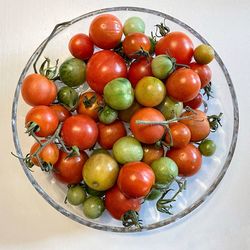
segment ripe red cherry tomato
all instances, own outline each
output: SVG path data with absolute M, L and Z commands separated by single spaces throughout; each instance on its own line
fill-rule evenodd
M 120 170 L 119 175 L 117 180 L 117 184 L 122 193 L 126 196 L 132 198 L 142 198 L 146 196 L 150 191 L 152 187 L 152 186 L 155 182 L 155 176 L 153 171 L 152 168 L 145 163 L 143 162 L 131 162 L 122 166 Z
M 117 46 L 119 43 L 121 39 L 123 32 L 122 28 L 122 24 L 118 18 L 113 15 L 109 14 L 103 14 L 98 16 L 91 22 L 89 30 L 89 35 L 91 39 L 99 48 L 106 49 L 111 49 Z
M 202 161 L 202 156 L 200 152 L 194 145 L 190 144 L 189 144 L 183 148 L 177 149 L 173 148 L 169 150 L 166 154 L 166 156 L 172 159 L 177 164 L 179 172 L 179 175 L 184 176 L 191 176 L 197 173 L 201 167 Z
M 175 99 L 176 100 L 182 102 L 187 102 L 193 99 L 198 95 L 200 88 L 201 84 L 200 79 L 197 73 L 196 74 L 193 70 L 186 68 L 180 68 L 173 73 L 169 76 L 166 82 L 166 88 L 168 95 Z
M 187 35 L 182 32 L 170 32 L 159 40 L 156 45 L 155 47 L 155 51 L 156 55 L 165 54 L 175 58 L 177 63 L 184 64 L 189 64 L 192 58 L 194 51 L 194 46 L 191 40 Z
M 71 114 L 65 107 L 60 104 L 53 104 L 55 105 L 51 105 L 50 108 L 55 111 L 57 116 L 59 120 L 59 122 L 64 122 L 67 118 L 71 116 Z
M 207 65 L 202 65 L 194 62 L 189 64 L 190 68 L 198 74 L 200 78 L 201 84 L 201 88 L 204 88 L 211 80 L 212 76 L 212 72 L 209 66 Z
M 69 155 L 68 154 L 62 151 L 60 151 L 58 160 L 55 165 L 54 163 L 53 170 L 54 168 L 53 174 L 55 178 L 64 183 L 69 184 L 76 184 L 81 182 L 83 178 L 82 175 L 82 170 L 86 161 L 87 161 L 88 157 L 88 156 L 84 151 L 79 153 L 81 154 L 78 156 L 66 157 Z
M 137 33 L 132 33 L 127 35 L 124 40 L 122 44 L 123 46 L 123 50 L 126 55 L 131 58 L 138 58 L 138 55 L 135 55 L 135 52 L 137 52 L 141 50 L 142 49 L 145 51 L 149 52 L 151 47 L 151 44 L 149 38 L 144 33 L 140 33 L 136 32 Z
M 86 71 L 86 80 L 90 87 L 96 92 L 100 94 L 102 94 L 105 86 L 108 82 L 114 79 L 119 77 L 123 77 L 126 78 L 127 74 L 127 68 L 124 59 L 116 53 L 112 51 L 107 50 L 103 50 L 94 54 L 90 59 L 87 64 Z
M 143 57 L 135 61 L 131 64 L 129 69 L 128 72 L 128 78 L 134 89 L 139 80 L 141 80 L 143 77 L 148 76 L 152 76 L 151 63 L 152 59 L 148 59 Z
M 120 138 L 126 136 L 126 130 L 124 124 L 120 121 L 118 120 L 111 124 L 106 125 L 108 124 L 99 123 L 98 125 L 99 133 L 98 138 L 98 142 L 102 148 L 107 149 L 112 149 L 114 143 Z
M 37 74 L 34 73 L 29 75 L 23 80 L 21 87 L 21 93 L 23 98 L 26 103 L 32 106 L 45 105 L 49 105 L 56 99 L 57 91 L 56 85 L 50 80 L 44 76 Z
M 31 109 L 27 114 L 25 120 L 25 127 L 27 128 L 30 124 L 31 122 L 35 123 L 39 126 L 39 130 L 35 132 L 36 135 L 40 137 L 46 137 L 54 134 L 54 133 L 58 126 L 59 121 L 57 116 L 54 110 L 53 111 L 50 107 L 41 105 L 42 106 L 36 106 Z
M 61 136 L 65 144 L 70 147 L 72 146 L 76 146 L 81 150 L 88 149 L 90 148 L 96 143 L 98 134 L 98 130 L 97 126 L 95 122 L 92 118 L 87 115 L 81 114 L 82 115 L 77 115 L 69 117 L 64 123 L 62 127 L 61 134 Z
M 71 38 L 71 39 L 68 45 L 69 49 L 71 53 L 74 57 L 82 60 L 86 60 L 90 58 L 92 56 L 94 49 L 94 45 L 90 38 L 85 34 L 80 33 L 75 35 Z
M 115 186 L 107 191 L 106 190 L 105 199 L 105 206 L 108 211 L 115 219 L 120 220 L 123 215 L 128 211 L 130 210 L 139 211 L 140 209 L 140 199 L 134 199 L 128 198 L 121 192 L 117 186 Z
M 202 95 L 199 93 L 195 98 L 189 101 L 184 103 L 185 108 L 187 106 L 188 106 L 193 109 L 196 109 L 200 107 L 203 101 Z
M 165 130 L 163 126 L 159 125 L 152 125 L 138 124 L 135 122 L 139 120 L 146 121 L 156 121 L 160 122 L 165 121 L 165 119 L 161 112 L 153 108 L 143 108 L 139 110 L 131 117 L 130 124 L 130 128 L 135 138 L 141 142 L 148 144 L 152 144 L 156 142 L 161 139 L 163 135 Z

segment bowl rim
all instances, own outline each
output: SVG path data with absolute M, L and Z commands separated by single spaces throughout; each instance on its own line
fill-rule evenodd
M 221 68 L 226 79 L 230 92 L 233 104 L 234 121 L 233 128 L 233 135 L 227 157 L 223 166 L 219 174 L 216 178 L 213 183 L 206 191 L 203 195 L 188 207 L 182 211 L 168 218 L 161 221 L 146 225 L 143 225 L 141 230 L 134 228 L 129 228 L 99 224 L 93 221 L 88 221 L 81 217 L 74 214 L 61 206 L 49 196 L 37 182 L 34 178 L 30 170 L 26 166 L 24 162 L 20 159 L 19 160 L 24 171 L 28 179 L 36 190 L 49 204 L 62 214 L 79 223 L 96 229 L 115 232 L 134 232 L 150 230 L 162 227 L 168 225 L 181 219 L 192 212 L 204 202 L 216 188 L 219 184 L 224 176 L 231 162 L 235 149 L 238 135 L 239 123 L 239 112 L 238 103 L 234 87 L 228 71 L 218 53 L 215 50 L 215 59 Z M 118 7 L 110 7 L 92 11 L 79 16 L 69 21 L 69 25 L 57 29 L 54 36 L 70 25 L 75 23 L 85 18 L 108 12 L 121 11 L 131 11 L 144 12 L 158 16 L 171 21 L 179 25 L 187 30 L 202 42 L 211 46 L 201 35 L 192 28 L 180 20 L 162 12 L 155 10 L 145 8 L 128 6 L 122 6 Z M 19 140 L 17 128 L 17 109 L 21 86 L 23 79 L 25 76 L 32 63 L 41 51 L 42 51 L 43 47 L 52 37 L 47 37 L 38 47 L 29 59 L 20 76 L 18 82 L 14 95 L 12 107 L 12 114 L 11 121 L 14 144 L 16 149 L 16 155 L 23 156 Z

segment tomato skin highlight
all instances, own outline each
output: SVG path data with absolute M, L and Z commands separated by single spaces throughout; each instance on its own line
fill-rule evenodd
M 107 50 L 103 50 L 95 53 L 89 60 L 87 64 L 86 71 L 86 80 L 89 85 L 91 89 L 100 94 L 102 94 L 104 88 L 107 83 L 114 79 L 119 77 L 123 77 L 126 78 L 127 76 L 127 67 L 125 62 L 123 58 L 116 53 L 112 51 Z
M 86 115 L 82 114 L 78 115 L 77 115 L 69 117 L 64 123 L 62 127 L 61 134 L 61 136 L 65 144 L 66 145 L 70 147 L 72 146 L 76 146 L 81 150 L 83 150 L 91 148 L 96 143 L 98 134 L 98 129 L 96 124 L 94 120 L 90 117 Z
M 50 80 L 44 76 L 39 74 L 34 73 L 25 77 L 25 78 L 22 83 L 21 88 L 21 93 L 24 100 L 28 105 L 33 106 L 43 105 L 47 106 L 51 104 L 56 98 L 57 92 L 57 88 L 55 84 Z

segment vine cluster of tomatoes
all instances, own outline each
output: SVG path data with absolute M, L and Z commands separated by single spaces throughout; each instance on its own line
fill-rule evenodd
M 105 208 L 115 218 L 123 221 L 124 226 L 141 226 L 138 212 L 144 200 L 158 199 L 156 205 L 158 211 L 171 214 L 172 203 L 185 187 L 185 177 L 195 175 L 202 166 L 202 155 L 209 156 L 215 152 L 215 143 L 207 138 L 210 132 L 217 129 L 222 114 L 207 116 L 207 107 L 202 98 L 201 89 L 211 97 L 211 70 L 208 64 L 214 59 L 214 51 L 210 46 L 203 44 L 195 48 L 190 38 L 182 32 L 172 31 L 162 23 L 156 26 L 156 33 L 150 37 L 145 34 L 145 22 L 139 17 L 130 17 L 123 25 L 117 17 L 110 14 L 102 14 L 92 20 L 89 30 L 89 35 L 79 33 L 73 36 L 69 42 L 69 50 L 73 57 L 63 62 L 57 71 L 58 60 L 53 67 L 47 57 L 39 71 L 28 75 L 23 81 L 21 91 L 24 101 L 32 107 L 27 114 L 25 120 L 26 132 L 36 140 L 29 153 L 23 160 L 29 168 L 35 165 L 52 174 L 57 180 L 69 185 L 66 200 L 73 205 L 82 205 L 85 216 L 93 219 L 101 216 Z M 82 93 L 76 88 L 86 83 L 92 89 Z M 179 188 L 175 193 L 170 188 L 175 181 Z M 203 102 L 206 111 L 199 110 Z M 58 82 L 65 85 L 59 88 Z

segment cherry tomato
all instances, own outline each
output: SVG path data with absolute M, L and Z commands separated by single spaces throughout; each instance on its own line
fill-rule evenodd
M 183 32 L 179 32 L 175 31 L 177 32 L 171 32 L 166 35 L 160 39 L 157 43 L 155 47 L 155 51 L 156 55 L 165 54 L 175 58 L 177 63 L 182 64 L 189 64 L 192 58 L 193 54 L 194 47 L 192 42 L 190 38 L 185 34 Z
M 55 111 L 58 118 L 59 122 L 64 122 L 67 118 L 71 116 L 71 114 L 65 107 L 60 104 L 53 104 L 55 105 L 51 105 L 50 108 Z
M 185 108 L 187 106 L 188 106 L 193 109 L 196 109 L 200 107 L 203 101 L 203 99 L 201 93 L 199 93 L 195 98 L 189 101 L 184 103 Z
M 216 145 L 213 140 L 207 139 L 204 140 L 200 143 L 198 148 L 202 155 L 207 156 L 211 156 L 215 153 L 216 149 Z
M 103 14 L 98 16 L 91 22 L 89 30 L 89 34 L 90 38 L 99 48 L 106 49 L 111 49 L 117 46 L 119 43 L 121 39 L 123 32 L 122 28 L 122 24 L 118 18 L 113 15 L 109 14 Z
M 83 206 L 83 212 L 86 217 L 91 219 L 95 219 L 101 216 L 103 212 L 105 209 L 104 203 L 102 199 L 100 197 L 90 196 L 84 201 Z
M 119 122 L 118 120 L 113 123 L 108 125 L 101 123 L 98 124 L 99 133 L 98 138 L 98 142 L 102 148 L 107 149 L 112 149 L 114 143 L 120 138 L 126 136 L 126 130 L 124 125 L 120 120 Z
M 165 55 L 157 55 L 152 61 L 151 66 L 153 75 L 157 78 L 162 80 L 167 78 L 174 70 L 175 68 L 173 62 L 173 61 L 169 56 Z
M 98 115 L 99 121 L 105 124 L 110 124 L 112 123 L 117 119 L 118 115 L 118 111 L 111 108 L 107 105 L 105 105 L 105 107 L 101 109 L 98 113 Z
M 120 110 L 118 114 L 120 120 L 124 121 L 125 122 L 129 123 L 131 118 L 134 113 L 142 107 L 135 99 L 133 103 L 128 109 L 122 110 Z
M 158 159 L 164 155 L 164 150 L 162 146 L 157 146 L 154 144 L 144 144 L 143 146 L 142 144 L 143 150 L 143 157 L 142 161 L 149 165 L 151 165 L 152 162 Z
M 202 156 L 200 152 L 194 145 L 190 144 L 189 144 L 183 148 L 177 149 L 173 148 L 168 151 L 167 152 L 166 156 L 170 158 L 177 164 L 179 172 L 179 175 L 184 176 L 191 176 L 197 173 L 201 167 L 202 161 Z
M 133 16 L 129 18 L 125 21 L 123 28 L 123 32 L 125 36 L 131 33 L 137 32 L 144 33 L 145 31 L 145 24 L 143 20 L 139 17 L 135 16 Z
M 96 121 L 98 120 L 98 112 L 100 108 L 103 103 L 103 99 L 102 96 L 94 92 L 86 92 L 82 94 L 81 94 L 79 99 L 79 103 L 77 109 L 78 114 L 84 114 L 88 115 Z
M 184 124 L 179 122 L 174 122 L 176 123 L 172 123 L 169 125 L 170 131 L 172 138 L 172 146 L 176 148 L 180 148 L 184 147 L 188 144 L 189 144 L 191 137 L 191 133 L 188 127 Z M 165 140 L 169 145 L 171 142 L 170 135 L 167 131 L 165 138 Z
M 150 57 L 150 59 L 142 57 L 131 63 L 131 64 L 128 71 L 128 78 L 134 89 L 139 80 L 146 76 L 152 76 L 151 63 L 152 59 Z
M 56 99 L 57 91 L 56 85 L 50 80 L 44 76 L 42 75 L 33 73 L 33 74 L 28 75 L 23 81 L 21 87 L 21 93 L 23 98 L 26 103 L 32 106 L 45 105 L 49 105 Z
M 119 175 L 117 180 L 117 184 L 122 193 L 126 196 L 132 198 L 142 198 L 146 196 L 150 191 L 152 187 L 155 182 L 155 176 L 153 171 L 150 166 L 149 167 L 146 163 L 140 162 L 131 162 L 122 166 L 120 170 Z
M 87 82 L 92 89 L 96 92 L 102 94 L 104 88 L 107 83 L 116 78 L 121 77 L 125 77 L 126 79 L 127 73 L 127 68 L 124 59 L 116 53 L 112 51 L 106 50 L 101 50 L 103 51 L 96 52 L 89 60 L 87 64 L 86 73 L 86 78 Z
M 147 52 L 149 52 L 151 47 L 151 44 L 149 39 L 145 34 L 137 32 L 133 33 L 131 33 L 127 35 L 123 41 L 122 46 L 123 44 L 123 50 L 126 55 L 131 58 L 138 58 L 139 56 L 135 54 L 137 52 L 141 50 L 142 49 Z
M 46 137 L 54 134 L 54 133 L 58 126 L 59 121 L 55 111 L 50 108 L 51 107 L 40 105 L 42 106 L 36 106 L 31 109 L 27 114 L 25 120 L 25 127 L 27 128 L 30 124 L 31 122 L 36 123 L 39 127 L 39 128 L 35 133 L 37 136 L 42 137 Z
M 76 108 L 78 104 L 79 98 L 78 94 L 76 90 L 68 86 L 65 86 L 61 87 L 57 94 L 57 98 L 60 104 L 64 105 L 68 110 L 72 111 Z
M 144 143 L 148 144 L 152 144 L 156 142 L 161 139 L 163 135 L 165 130 L 163 126 L 159 125 L 157 125 L 137 124 L 136 121 L 142 120 L 143 121 L 151 121 L 160 122 L 165 121 L 165 119 L 161 112 L 153 108 L 143 108 L 139 110 L 132 116 L 132 117 L 130 121 L 130 128 L 135 138 Z
M 78 185 L 74 185 L 70 187 L 69 188 L 67 192 L 67 200 L 71 205 L 75 205 L 76 206 L 81 204 L 85 201 L 86 197 L 87 197 L 86 192 L 83 187 L 84 186 Z
M 82 171 L 84 164 L 87 160 L 88 156 L 84 151 L 80 152 L 80 156 L 76 156 L 68 157 L 68 155 L 66 152 L 60 151 L 58 161 L 54 164 L 53 169 L 54 169 L 53 174 L 55 178 L 64 183 L 69 184 L 77 184 L 81 182 L 83 178 L 82 175 Z
M 134 199 L 128 198 L 121 192 L 117 186 L 114 186 L 114 187 L 108 190 L 105 195 L 105 206 L 108 211 L 115 219 L 120 220 L 123 215 L 128 211 L 130 210 L 139 211 L 140 209 L 140 203 L 141 203 L 140 199 Z
M 205 113 L 199 110 L 195 110 L 195 114 L 192 112 L 185 112 L 180 116 L 182 117 L 186 116 L 189 118 L 181 120 L 180 122 L 186 125 L 189 129 L 191 133 L 191 140 L 192 142 L 196 142 L 200 141 L 204 139 L 209 135 L 210 131 L 210 125 L 207 119 L 207 117 Z
M 187 68 L 182 68 L 178 69 L 169 76 L 166 82 L 166 88 L 168 95 L 175 99 L 176 100 L 182 102 L 187 102 L 193 99 L 198 95 L 201 85 L 199 75 L 192 70 Z
M 94 45 L 90 38 L 85 34 L 80 34 L 82 33 L 74 35 L 71 39 L 68 45 L 70 51 L 73 56 L 77 58 L 82 60 L 86 60 L 90 58 L 92 56 L 94 49 Z
M 195 48 L 194 53 L 194 58 L 197 63 L 202 64 L 207 64 L 211 62 L 214 58 L 215 56 L 213 48 L 211 46 L 204 44 L 202 44 Z
M 92 147 L 96 143 L 98 134 L 98 129 L 96 124 L 94 120 L 90 117 L 86 115 L 82 114 L 78 115 L 77 115 L 69 117 L 64 123 L 62 127 L 61 134 L 61 136 L 65 144 L 70 147 L 72 146 L 76 146 L 81 150 L 88 149 Z
M 57 144 L 51 143 L 49 143 L 44 147 L 38 155 L 39 155 L 39 157 L 42 161 L 43 162 L 53 165 L 56 163 L 59 157 L 59 150 L 56 145 Z M 37 157 L 32 156 L 40 147 L 39 143 L 37 142 L 35 142 L 31 148 L 30 150 L 31 160 L 35 165 L 39 166 L 39 163 Z M 45 143 L 46 141 L 47 140 L 42 140 L 42 143 Z
M 208 65 L 204 65 L 198 64 L 194 62 L 189 64 L 190 68 L 198 74 L 201 82 L 201 88 L 204 88 L 211 80 L 212 76 L 212 72 L 209 66 Z

